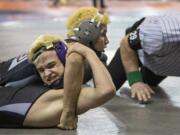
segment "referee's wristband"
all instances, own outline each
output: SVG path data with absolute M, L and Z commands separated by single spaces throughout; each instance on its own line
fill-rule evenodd
M 136 82 L 143 82 L 143 78 L 141 72 L 139 71 L 135 71 L 127 73 L 127 79 L 129 83 L 130 86 Z

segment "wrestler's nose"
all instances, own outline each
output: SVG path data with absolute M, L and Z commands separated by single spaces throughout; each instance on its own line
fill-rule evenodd
M 44 76 L 47 77 L 51 74 L 51 71 L 47 69 L 45 70 L 44 71 Z
M 106 45 L 109 44 L 109 40 L 107 36 L 105 38 L 105 43 Z

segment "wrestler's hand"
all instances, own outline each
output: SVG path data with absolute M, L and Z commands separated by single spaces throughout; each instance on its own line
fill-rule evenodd
M 132 98 L 136 98 L 135 97 L 140 101 L 147 102 L 150 98 L 151 100 L 151 94 L 154 94 L 154 91 L 146 84 L 142 82 L 138 82 L 134 83 L 131 87 L 131 93 L 132 91 L 131 96 Z
M 81 55 L 86 58 L 89 53 L 93 53 L 95 52 L 91 49 L 87 47 L 86 46 L 79 43 L 76 43 L 72 45 L 68 48 L 67 56 L 74 52 L 79 53 Z
M 64 112 L 63 111 L 60 119 L 60 123 L 56 126 L 59 128 L 65 130 L 73 130 L 77 128 L 77 123 L 78 119 L 77 116 L 74 115 L 74 113 Z

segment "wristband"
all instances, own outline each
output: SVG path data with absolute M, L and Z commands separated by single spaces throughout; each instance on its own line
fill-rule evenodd
M 135 71 L 127 73 L 127 79 L 129 83 L 130 86 L 136 82 L 143 82 L 143 78 L 141 72 L 139 71 Z

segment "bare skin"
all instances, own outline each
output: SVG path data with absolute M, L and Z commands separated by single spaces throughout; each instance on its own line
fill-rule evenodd
M 60 120 L 59 128 L 66 129 L 75 129 L 77 126 L 77 113 L 76 115 L 77 101 L 79 96 L 80 88 L 81 85 L 83 80 L 83 61 L 81 56 L 76 53 L 72 53 L 67 59 L 66 62 L 66 66 L 64 84 L 65 94 L 64 92 L 63 107 L 63 111 Z M 96 43 L 94 46 L 95 50 L 100 51 L 104 51 L 104 49 L 108 46 L 106 46 L 109 42 L 109 41 L 106 34 L 107 34 L 107 25 L 101 25 L 101 29 L 99 38 L 98 38 Z M 74 45 L 79 46 L 80 43 L 71 43 L 73 44 L 69 44 L 69 46 Z M 76 81 L 73 80 L 75 79 L 71 77 L 74 76 L 76 77 Z M 70 84 L 72 85 L 69 85 Z M 70 97 L 72 98 L 69 98 Z
M 73 53 L 67 57 L 66 61 L 66 65 L 64 81 L 64 90 L 65 88 L 63 99 L 63 111 L 60 119 L 60 123 L 58 126 L 59 128 L 66 129 L 73 129 L 77 128 L 77 115 L 76 113 L 77 103 L 81 87 L 83 80 L 84 62 L 82 56 L 76 53 Z M 75 44 L 79 45 L 78 43 Z M 75 80 L 74 78 L 75 76 Z M 69 85 L 70 84 L 72 85 Z
M 100 35 L 98 39 L 97 40 L 96 45 L 95 43 L 94 47 L 96 51 L 100 51 L 103 52 L 104 50 L 107 46 L 107 45 L 109 42 L 107 35 L 107 25 L 101 25 L 100 28 L 101 28 L 100 33 Z
M 115 88 L 111 78 L 108 72 L 104 66 L 99 60 L 96 55 L 93 51 L 84 46 L 80 45 L 81 46 L 72 46 L 68 51 L 68 57 L 72 52 L 76 52 L 86 58 L 90 65 L 92 69 L 94 78 L 95 80 L 96 88 L 86 87 L 81 89 L 79 97 L 77 104 L 77 113 L 80 114 L 92 108 L 94 108 L 100 105 L 101 105 L 113 97 L 115 93 Z M 63 108 L 63 103 L 64 89 L 60 90 L 50 90 L 41 96 L 35 103 L 31 108 L 26 117 L 23 124 L 24 126 L 41 127 L 53 127 L 55 126 L 59 128 L 59 120 L 61 116 Z
M 129 73 L 127 72 L 138 71 L 139 69 L 138 60 L 136 52 L 129 47 L 128 38 L 128 36 L 125 36 L 122 40 L 121 42 L 120 49 L 122 61 L 126 72 Z M 132 91 L 131 96 L 132 98 L 136 98 L 140 101 L 144 101 L 145 102 L 149 100 L 150 98 L 151 100 L 151 94 L 154 94 L 154 92 L 151 88 L 151 87 L 146 84 L 142 82 L 137 82 L 133 84 L 132 83 L 131 89 L 131 93 Z
M 36 68 L 45 84 L 49 85 L 55 81 L 62 78 L 64 74 L 64 88 L 65 90 L 63 98 L 63 107 L 62 116 L 59 120 L 60 122 L 59 127 L 63 129 L 75 129 L 77 126 L 77 118 L 76 114 L 77 102 L 79 95 L 83 78 L 83 60 L 82 56 L 77 53 L 72 53 L 67 57 L 66 62 L 66 69 L 65 71 L 64 66 L 61 62 L 57 56 L 56 52 L 54 50 L 50 50 L 43 53 L 39 56 L 35 62 Z M 76 76 L 76 82 L 74 79 L 72 76 Z M 76 43 L 77 46 L 80 43 Z
M 64 71 L 64 66 L 58 58 L 56 53 L 55 50 L 49 50 L 51 51 L 46 51 L 41 54 L 35 61 L 34 63 L 39 74 L 41 78 L 45 84 L 49 85 L 53 82 L 63 77 Z
M 81 86 L 83 79 L 83 61 L 82 57 L 78 54 L 76 53 L 72 53 L 66 60 L 66 69 L 64 73 L 64 88 L 65 90 L 63 100 L 63 111 L 60 120 L 59 128 L 66 129 L 75 129 L 77 126 L 77 116 L 76 114 L 77 102 L 79 95 Z M 104 51 L 104 49 L 109 42 L 109 41 L 106 34 L 107 34 L 107 25 L 101 25 L 101 30 L 100 35 L 95 45 L 94 46 L 95 50 L 100 51 Z M 59 70 L 57 66 L 57 68 L 52 69 L 54 70 L 52 71 L 57 74 L 52 77 L 49 77 L 49 82 L 47 82 L 46 78 L 42 75 L 41 77 L 45 84 L 50 84 L 56 80 L 58 79 L 58 75 L 60 78 L 62 75 L 62 73 L 59 73 Z M 72 43 L 74 44 L 69 44 L 68 47 L 74 45 L 78 46 L 81 44 L 79 43 Z M 76 81 L 73 80 L 75 79 L 71 77 L 74 76 L 76 77 Z M 44 65 L 45 60 L 42 62 Z M 61 68 L 59 65 L 59 68 L 63 69 L 62 68 L 62 65 Z M 48 73 L 50 74 L 49 70 Z M 36 66 L 38 64 L 37 62 Z M 50 55 L 48 58 L 49 59 Z

